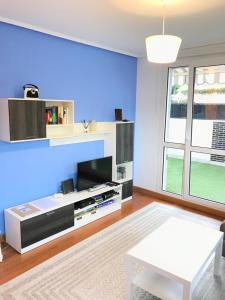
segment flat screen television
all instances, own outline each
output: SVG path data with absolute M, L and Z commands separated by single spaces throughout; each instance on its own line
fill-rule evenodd
M 77 168 L 77 190 L 80 191 L 87 189 L 92 188 L 98 185 L 104 184 L 104 183 L 112 181 L 112 156 L 108 156 L 110 157 L 106 157 L 102 158 L 78 163 Z

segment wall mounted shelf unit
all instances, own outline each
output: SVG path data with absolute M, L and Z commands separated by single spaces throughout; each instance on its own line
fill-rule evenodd
M 74 114 L 74 100 L 62 100 L 40 99 L 9 98 L 6 99 L 0 99 L 0 140 L 8 142 L 21 142 L 38 140 L 47 139 L 53 135 L 66 134 L 70 133 L 73 134 Z M 65 108 L 66 124 L 62 124 L 46 125 L 46 109 L 55 108 Z
M 113 156 L 113 180 L 117 181 L 123 185 L 123 202 L 132 198 L 133 174 L 133 155 L 134 133 L 134 122 L 98 122 L 86 134 L 82 123 L 74 123 L 74 100 L 37 99 L 9 98 L 7 99 L 0 99 L 0 140 L 12 143 L 19 142 L 23 142 L 39 140 L 49 140 L 49 146 L 57 146 L 70 144 L 97 141 L 100 140 L 104 141 L 104 156 Z M 56 109 L 58 118 L 54 119 L 54 124 L 47 124 L 49 120 L 45 113 Z M 65 113 L 66 117 L 62 120 L 59 118 Z

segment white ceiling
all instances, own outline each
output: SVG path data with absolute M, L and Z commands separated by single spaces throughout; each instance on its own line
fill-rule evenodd
M 162 0 L 55 0 L 0 0 L 0 20 L 64 37 L 74 40 L 101 47 L 136 56 L 145 56 L 145 49 L 144 38 L 149 35 L 161 33 L 162 11 Z M 167 16 L 166 21 L 166 33 L 180 36 L 183 40 L 182 45 L 182 49 L 187 48 L 218 43 L 225 42 L 225 32 L 224 28 L 225 12 L 225 0 L 165 0 L 167 4 L 166 12 Z

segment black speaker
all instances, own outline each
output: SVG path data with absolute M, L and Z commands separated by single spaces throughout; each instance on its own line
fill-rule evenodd
M 119 108 L 115 109 L 115 121 L 122 121 L 122 109 L 117 109 Z
M 67 194 L 73 192 L 74 192 L 74 184 L 73 179 L 69 179 L 67 180 L 66 180 L 62 182 L 61 183 L 61 190 L 63 194 Z

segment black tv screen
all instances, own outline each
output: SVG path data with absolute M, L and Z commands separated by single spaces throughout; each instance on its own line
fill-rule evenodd
M 80 191 L 91 188 L 98 185 L 108 182 L 112 181 L 112 156 L 108 157 L 106 157 L 98 159 L 82 162 L 78 163 L 77 168 L 77 190 Z

